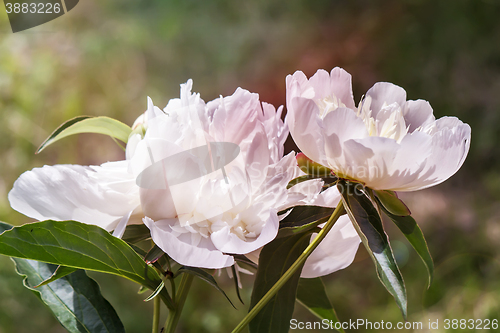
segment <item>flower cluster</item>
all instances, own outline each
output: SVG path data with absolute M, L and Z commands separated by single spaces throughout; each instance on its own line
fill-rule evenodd
M 323 179 L 309 179 L 290 187 L 289 182 L 306 174 L 298 167 L 294 151 L 284 155 L 284 143 L 290 133 L 300 149 L 307 157 L 332 171 L 337 177 L 359 182 L 374 190 L 410 191 L 429 187 L 443 182 L 460 168 L 468 152 L 470 141 L 470 127 L 456 118 L 446 117 L 436 120 L 428 101 L 407 101 L 404 89 L 389 83 L 375 83 L 356 108 L 353 97 L 350 74 L 337 67 L 330 74 L 322 69 L 309 79 L 300 71 L 287 77 L 287 116 L 284 123 L 281 119 L 283 108 L 260 102 L 258 95 L 239 88 L 231 95 L 205 103 L 198 94 L 192 93 L 192 80 L 181 86 L 180 98 L 170 100 L 164 110 L 157 108 L 149 98 L 147 111 L 136 120 L 126 146 L 126 159 L 95 166 L 59 165 L 36 168 L 21 175 L 9 195 L 11 206 L 18 211 L 37 220 L 74 220 L 99 226 L 121 237 L 128 224 L 144 224 L 150 229 L 152 241 L 174 260 L 183 265 L 206 268 L 222 268 L 234 265 L 234 255 L 244 255 L 257 262 L 261 248 L 276 238 L 282 220 L 289 212 L 289 208 L 301 205 L 336 207 L 340 201 L 340 194 L 335 186 L 325 189 Z M 353 261 L 360 239 L 348 217 L 343 215 L 307 260 L 302 271 L 302 277 L 314 277 L 328 274 L 346 267 Z

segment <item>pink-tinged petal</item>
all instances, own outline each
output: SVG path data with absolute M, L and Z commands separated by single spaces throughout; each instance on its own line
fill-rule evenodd
M 176 207 L 171 194 L 170 188 L 164 189 L 147 189 L 141 188 L 140 193 L 140 197 L 143 211 L 146 215 L 156 219 L 174 218 L 177 214 Z
M 252 191 L 259 188 L 265 180 L 264 175 L 265 175 L 265 171 L 269 164 L 270 154 L 268 147 L 267 137 L 263 129 L 255 133 L 254 134 L 253 139 L 248 146 L 242 148 L 244 161 L 246 167 L 246 171 L 250 179 L 251 183 Z M 263 127 L 260 123 L 258 127 Z
M 432 152 L 432 137 L 425 133 L 416 131 L 410 134 L 407 134 L 400 143 L 400 147 L 396 155 L 392 161 L 388 161 L 389 169 L 385 180 L 385 184 L 380 184 L 377 189 L 385 189 L 389 190 L 400 191 L 418 180 L 423 174 L 427 159 Z
M 99 175 L 100 171 L 109 174 L 106 167 L 87 167 L 76 165 L 56 165 L 33 169 L 22 174 L 16 181 L 8 196 L 12 208 L 28 216 L 38 220 L 44 220 L 51 219 L 60 221 L 67 220 L 75 220 L 85 223 L 99 226 L 109 231 L 113 230 L 122 218 L 139 205 L 136 187 L 133 176 L 129 174 L 129 178 L 118 180 L 116 178 Z M 127 174 L 127 162 L 112 162 L 106 164 L 121 174 Z
M 352 77 L 348 72 L 341 68 L 335 67 L 330 74 L 330 90 L 336 97 L 340 99 L 343 104 L 348 108 L 355 109 L 355 105 L 352 88 Z
M 304 73 L 300 71 L 296 71 L 293 75 L 288 75 L 286 78 L 286 95 L 287 107 L 290 112 L 290 103 L 292 99 L 298 97 L 302 97 L 308 99 L 314 98 L 315 94 L 314 88 L 312 87 Z
M 322 69 L 320 69 L 309 79 L 309 83 L 315 91 L 314 99 L 322 99 L 331 95 L 332 94 L 330 76 L 328 72 Z
M 452 117 L 443 117 L 436 121 L 437 130 L 432 137 L 432 152 L 426 161 L 426 166 L 418 180 L 408 185 L 409 186 L 401 191 L 412 191 L 427 188 L 442 183 L 458 171 L 464 162 L 470 148 L 471 130 L 470 126 L 461 122 L 458 118 Z
M 137 183 L 140 188 L 140 197 L 143 211 L 145 215 L 157 220 L 175 217 L 186 209 L 185 202 L 194 205 L 193 197 L 194 199 L 203 179 L 200 177 L 190 180 L 185 176 L 191 174 L 200 174 L 200 165 L 194 162 L 198 159 L 174 143 L 161 139 L 147 137 L 139 143 L 131 163 L 137 176 Z M 180 185 L 175 182 L 179 179 L 186 179 Z M 183 200 L 184 196 L 188 198 Z
M 339 204 L 341 199 L 341 195 L 338 190 L 336 186 L 333 186 L 320 193 L 311 203 L 311 205 L 319 206 L 324 207 L 331 207 L 331 208 L 335 207 Z
M 322 188 L 323 182 L 321 179 L 314 179 L 299 183 L 291 187 L 288 191 L 286 200 L 283 204 L 278 207 L 278 212 L 294 206 L 305 205 L 315 205 L 318 195 Z
M 408 132 L 411 133 L 416 129 L 420 127 L 424 128 L 427 124 L 428 125 L 436 120 L 433 114 L 433 110 L 431 106 L 428 101 L 422 100 L 418 100 L 414 101 L 410 100 L 405 103 L 403 111 L 405 121 L 407 126 L 409 127 Z
M 330 162 L 335 163 L 331 165 L 333 166 L 337 165 L 336 161 L 333 161 L 341 156 L 343 151 L 343 143 L 352 139 L 360 139 L 370 136 L 362 119 L 356 116 L 356 114 L 353 110 L 346 108 L 338 108 L 338 109 L 327 114 L 323 120 L 324 126 L 325 150 Z
M 385 82 L 378 82 L 371 87 L 366 94 L 365 102 L 371 101 L 370 108 L 372 111 L 372 117 L 375 118 L 378 112 L 384 104 L 389 105 L 393 103 L 398 103 L 402 108 L 406 101 L 406 93 L 404 89 L 398 86 L 391 83 Z
M 400 146 L 395 140 L 381 137 L 369 137 L 362 139 L 349 140 L 344 143 L 344 155 L 345 159 L 344 168 L 339 170 L 340 173 L 362 182 L 367 186 L 371 188 L 378 189 L 386 185 L 386 177 L 389 173 L 390 166 L 395 157 Z
M 233 266 L 234 260 L 232 256 L 226 255 L 214 247 L 210 239 L 201 237 L 197 245 L 193 245 L 192 237 L 190 232 L 179 234 L 173 232 L 171 226 L 176 223 L 177 219 L 163 219 L 155 222 L 146 216 L 143 223 L 150 229 L 152 238 L 156 245 L 160 248 L 179 264 L 188 266 L 214 269 Z
M 248 239 L 244 240 L 238 237 L 235 233 L 231 231 L 229 226 L 226 226 L 219 230 L 211 234 L 211 239 L 215 247 L 223 253 L 244 254 L 254 251 L 262 247 L 271 241 L 276 237 L 278 231 L 279 225 L 278 217 L 275 211 L 271 211 L 267 220 L 259 236 L 254 239 Z
M 207 104 L 208 109 L 214 109 L 213 114 L 213 121 L 210 126 L 210 133 L 213 133 L 214 139 L 219 141 L 232 142 L 236 144 L 240 144 L 244 140 L 250 136 L 255 131 L 257 124 L 256 119 L 262 112 L 258 94 L 250 92 L 239 87 L 231 96 L 223 98 L 217 99 Z
M 319 109 L 313 100 L 302 98 L 293 98 L 288 105 L 288 111 L 286 119 L 290 132 L 295 142 L 301 151 L 308 157 L 314 161 L 324 165 L 327 163 L 324 150 L 324 139 L 322 135 L 322 126 L 319 117 Z
M 306 261 L 302 270 L 301 277 L 306 278 L 312 278 L 327 275 L 339 270 L 343 269 L 350 265 L 353 261 L 358 248 L 361 241 L 357 233 L 347 215 L 342 215 L 337 221 L 329 232 L 317 248 L 313 252 Z M 315 238 L 317 234 L 312 234 L 311 239 Z
M 279 159 L 283 157 L 284 151 L 284 144 L 288 136 L 289 131 L 287 125 L 285 125 L 281 119 L 281 114 L 283 110 L 283 106 L 279 106 L 277 112 L 272 104 L 262 103 L 263 115 L 262 121 L 264 125 L 266 134 L 268 138 L 268 147 L 270 151 L 270 159 L 269 163 L 275 163 L 279 161 Z

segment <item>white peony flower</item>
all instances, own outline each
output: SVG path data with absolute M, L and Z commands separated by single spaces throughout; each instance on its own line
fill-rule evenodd
M 375 190 L 413 191 L 437 185 L 455 174 L 463 163 L 469 150 L 471 130 L 469 125 L 454 117 L 444 117 L 436 120 L 430 104 L 425 100 L 407 101 L 405 89 L 390 83 L 379 82 L 369 89 L 365 97 L 356 109 L 353 98 L 350 74 L 340 68 L 335 68 L 329 73 L 321 69 L 308 80 L 300 70 L 286 78 L 287 94 L 287 121 L 292 137 L 304 154 L 314 161 L 332 169 L 339 177 L 358 181 Z
M 181 91 L 181 98 L 171 100 L 165 109 L 165 116 L 155 118 L 155 122 L 150 122 L 144 139 L 138 145 L 132 163 L 138 175 L 158 161 L 166 161 L 194 148 L 215 143 L 233 143 L 239 146 L 239 155 L 221 170 L 212 171 L 201 177 L 163 189 L 142 187 L 141 192 L 141 203 L 146 217 L 144 222 L 150 228 L 154 242 L 175 260 L 184 265 L 211 268 L 230 267 L 234 262 L 232 254 L 254 255 L 266 244 L 275 238 L 279 227 L 278 211 L 299 204 L 320 204 L 324 206 L 335 206 L 339 201 L 339 194 L 333 189 L 320 194 L 322 182 L 315 180 L 286 189 L 288 182 L 300 174 L 293 152 L 283 158 L 283 145 L 288 132 L 280 118 L 282 107 L 276 112 L 273 106 L 259 102 L 258 95 L 238 88 L 233 95 L 204 104 L 197 94 L 191 94 L 192 81 L 188 81 Z M 331 233 L 331 242 L 345 244 L 346 248 L 334 248 L 319 259 L 314 254 L 306 271 L 312 276 L 320 270 L 317 266 L 330 255 L 329 264 L 322 266 L 323 272 L 337 270 L 351 264 L 360 241 L 352 226 L 340 226 Z M 146 182 L 150 184 L 176 182 L 172 174 L 175 170 L 166 172 L 163 181 L 161 172 L 156 175 L 157 182 Z M 190 160 L 182 168 L 197 164 Z M 166 162 L 161 170 L 169 169 Z

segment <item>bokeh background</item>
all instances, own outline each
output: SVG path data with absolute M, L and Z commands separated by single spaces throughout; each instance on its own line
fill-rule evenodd
M 190 78 L 194 79 L 194 89 L 205 101 L 231 94 L 239 86 L 260 94 L 262 100 L 278 106 L 285 103 L 285 76 L 301 69 L 310 77 L 319 67 L 328 70 L 339 65 L 352 74 L 356 102 L 376 81 L 390 81 L 405 88 L 409 99 L 426 99 L 433 105 L 435 116 L 455 115 L 472 126 L 471 151 L 462 169 L 444 184 L 424 191 L 402 194 L 424 232 L 436 265 L 435 281 L 428 291 L 425 267 L 398 231 L 387 223 L 387 228 L 408 289 L 409 321 L 439 321 L 442 328 L 443 319 L 500 319 L 500 148 L 500 0 L 388 0 L 384 1 L 280 0 L 241 1 L 237 0 L 196 1 L 192 0 L 143 1 L 129 0 L 82 0 L 71 12 L 51 22 L 26 31 L 13 34 L 2 6 L 0 12 L 0 219 L 16 225 L 31 221 L 10 208 L 7 194 L 16 178 L 23 172 L 34 167 L 56 163 L 95 164 L 123 158 L 123 153 L 110 138 L 97 135 L 81 135 L 68 138 L 35 155 L 36 148 L 61 122 L 78 115 L 106 115 L 130 124 L 146 107 L 146 95 L 162 108 L 172 98 L 178 97 L 180 84 Z M 364 249 L 360 249 L 355 262 L 349 267 L 326 278 L 328 292 L 341 320 L 358 319 L 398 322 L 402 319 L 396 304 L 378 281 L 373 266 Z M 26 288 L 8 258 L 0 256 L 0 333 L 64 332 L 47 308 Z M 196 281 L 182 317 L 178 332 L 229 332 L 246 314 L 253 278 L 245 275 L 242 294 L 246 305 L 238 304 L 236 310 L 218 293 L 202 281 Z M 134 283 L 114 277 L 92 274 L 100 283 L 103 293 L 114 306 L 130 333 L 150 332 L 152 304 L 143 302 Z M 237 301 L 231 281 L 223 271 L 218 280 L 233 300 Z M 311 322 L 314 317 L 297 304 L 294 319 Z

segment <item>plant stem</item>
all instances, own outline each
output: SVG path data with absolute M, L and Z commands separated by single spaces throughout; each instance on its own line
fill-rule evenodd
M 158 333 L 159 331 L 160 312 L 161 300 L 161 299 L 158 294 L 154 299 L 154 307 L 153 318 L 152 333 Z
M 232 332 L 233 333 L 237 333 L 242 331 L 258 313 L 275 295 L 281 288 L 294 274 L 297 270 L 306 260 L 309 256 L 317 247 L 327 234 L 341 215 L 345 212 L 343 204 L 339 203 L 334 211 L 325 225 L 314 239 L 303 252 L 299 257 L 272 287 L 249 312 Z
M 194 277 L 190 274 L 184 273 L 181 280 L 176 299 L 175 300 L 176 305 L 174 310 L 170 310 L 167 320 L 165 324 L 165 333 L 174 333 L 177 325 L 185 302 L 191 285 Z

